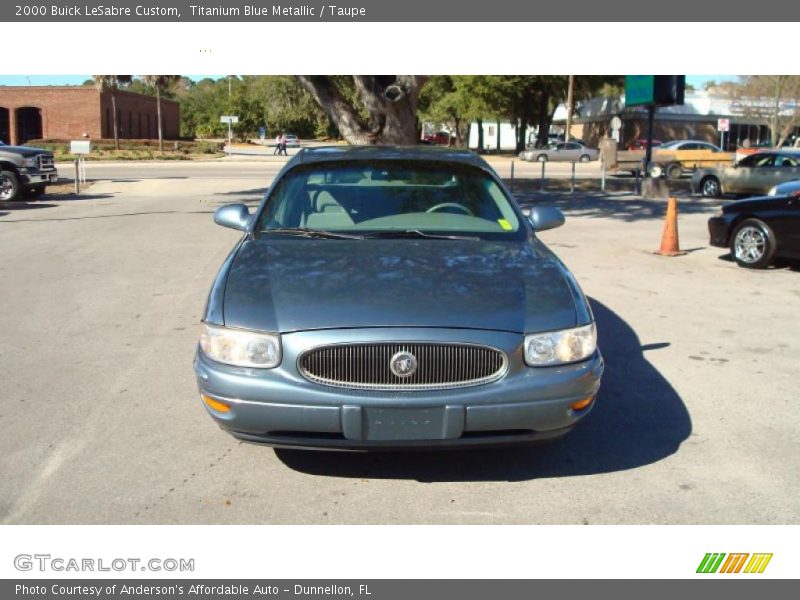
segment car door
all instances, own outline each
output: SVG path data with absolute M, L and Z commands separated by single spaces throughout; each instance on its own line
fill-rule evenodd
M 800 258 L 800 195 L 792 195 L 785 199 L 778 200 L 768 215 L 763 216 L 775 235 L 779 255 Z
M 777 155 L 774 164 L 774 175 L 775 181 L 773 185 L 786 182 L 800 179 L 800 157 L 784 155 Z
M 759 194 L 766 193 L 771 185 L 764 187 L 774 175 L 773 164 L 775 156 L 770 153 L 758 153 L 747 157 L 738 163 L 736 167 L 725 171 L 727 176 L 724 188 L 727 193 L 742 194 Z
M 549 160 L 558 161 L 567 161 L 569 160 L 568 156 L 567 143 L 559 143 L 555 145 L 554 149 L 549 152 Z

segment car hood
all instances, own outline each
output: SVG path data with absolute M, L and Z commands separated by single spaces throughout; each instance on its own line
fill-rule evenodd
M 479 241 L 386 239 L 350 240 L 262 239 L 245 241 L 230 267 L 225 285 L 223 314 L 225 325 L 254 330 L 285 332 L 333 328 L 381 327 L 441 327 L 498 330 L 523 333 L 572 327 L 576 324 L 575 291 L 568 282 L 563 265 L 539 242 L 483 242 Z
M 41 154 L 53 154 L 49 151 L 41 148 L 22 146 L 0 146 L 0 152 L 7 152 L 21 155 L 24 157 L 30 157 L 35 156 Z

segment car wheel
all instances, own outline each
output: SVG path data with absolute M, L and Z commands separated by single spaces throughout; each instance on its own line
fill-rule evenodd
M 591 159 L 590 155 L 584 154 L 580 156 L 579 161 L 582 163 L 586 163 L 590 161 Z
M 683 169 L 680 163 L 673 163 L 666 168 L 666 172 L 667 178 L 673 180 L 677 180 L 681 178 L 683 174 Z
M 548 159 L 547 155 L 541 154 L 537 157 L 537 161 L 540 162 L 547 162 L 548 160 Z
M 708 176 L 701 181 L 701 192 L 704 197 L 716 198 L 721 195 L 721 189 L 719 180 L 716 177 Z
M 747 219 L 738 225 L 734 231 L 731 241 L 731 254 L 739 266 L 747 268 L 766 268 L 771 261 L 775 251 L 776 246 L 774 234 L 767 224 L 757 219 Z
M 648 173 L 651 178 L 659 178 L 664 174 L 664 169 L 662 165 L 658 164 L 651 164 L 648 169 Z
M 0 201 L 12 201 L 18 198 L 19 192 L 19 184 L 16 174 L 10 171 L 0 171 Z

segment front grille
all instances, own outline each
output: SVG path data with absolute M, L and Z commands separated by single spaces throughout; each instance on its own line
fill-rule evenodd
M 303 354 L 298 361 L 299 372 L 311 382 L 340 387 L 368 389 L 402 389 L 415 390 L 438 389 L 476 385 L 491 382 L 505 375 L 507 361 L 504 353 L 494 348 L 463 344 L 417 343 L 377 343 L 373 344 L 344 344 L 315 348 Z M 416 371 L 405 377 L 395 375 L 390 366 L 393 357 L 399 353 L 410 353 L 417 361 Z
M 55 168 L 54 163 L 54 159 L 53 155 L 49 154 L 38 154 L 39 170 L 51 170 Z

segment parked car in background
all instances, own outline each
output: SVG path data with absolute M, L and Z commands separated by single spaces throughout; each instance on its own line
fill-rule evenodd
M 746 199 L 724 204 L 716 216 L 709 218 L 710 245 L 729 248 L 732 256 L 739 266 L 750 268 L 765 268 L 777 257 L 800 259 L 800 184 L 795 182 L 775 187 L 773 195 Z
M 286 147 L 297 148 L 300 146 L 298 137 L 294 134 L 286 134 Z
M 545 162 L 549 161 L 566 162 L 587 162 L 599 159 L 599 150 L 587 147 L 578 142 L 570 142 L 551 144 L 544 148 L 540 149 L 529 149 L 520 153 L 519 157 L 523 160 L 534 162 Z
M 591 308 L 571 273 L 538 237 L 537 233 L 563 224 L 563 214 L 553 207 L 533 206 L 524 214 L 492 168 L 473 152 L 433 147 L 335 146 L 300 150 L 285 166 L 252 216 L 242 203 L 218 208 L 214 221 L 244 234 L 224 263 L 209 294 L 194 364 L 202 403 L 213 420 L 238 439 L 278 446 L 368 450 L 372 449 L 462 447 L 553 439 L 566 433 L 592 409 L 603 369 Z
M 734 165 L 720 168 L 699 169 L 694 172 L 691 184 L 693 192 L 708 197 L 720 197 L 726 194 L 751 195 L 764 195 L 775 185 L 800 178 L 800 150 L 785 150 L 783 151 L 760 151 L 747 156 Z
M 646 150 L 648 145 L 647 139 L 637 139 L 630 142 L 627 146 L 627 150 L 633 151 L 636 150 Z M 652 142 L 652 147 L 654 148 L 662 145 L 664 143 L 660 140 L 654 139 Z
M 426 143 L 433 145 L 437 145 L 450 146 L 455 142 L 455 138 L 445 131 L 441 131 L 434 134 L 425 135 L 423 139 Z
M 664 142 L 659 146 L 659 150 L 708 150 L 714 152 L 720 152 L 722 151 L 720 147 L 708 142 L 700 140 L 675 140 L 673 141 Z

